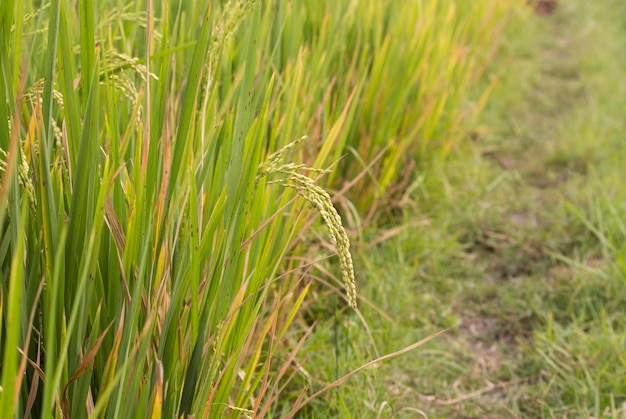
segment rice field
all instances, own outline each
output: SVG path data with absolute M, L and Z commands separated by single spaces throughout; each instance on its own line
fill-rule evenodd
M 456 0 L 365 1 L 269 0 L 156 1 L 2 0 L 0 8 L 0 122 L 0 198 L 0 411 L 7 417 L 164 417 L 339 417 L 381 415 L 400 390 L 369 371 L 400 355 L 441 369 L 418 369 L 435 390 L 452 369 L 470 368 L 443 352 L 411 351 L 428 342 L 446 346 L 451 338 L 436 333 L 469 328 L 467 319 L 440 297 L 456 289 L 421 264 L 452 277 L 472 270 L 452 262 L 475 254 L 462 246 L 506 246 L 508 233 L 482 235 L 467 226 L 499 219 L 475 201 L 472 186 L 495 188 L 494 172 L 478 171 L 487 155 L 503 158 L 489 147 L 472 148 L 484 138 L 497 143 L 491 128 L 507 118 L 492 109 L 508 97 L 494 93 L 514 70 L 504 64 L 527 21 L 537 19 L 524 1 Z M 529 370 L 549 371 L 537 358 L 547 359 L 558 375 L 532 375 L 546 381 L 545 398 L 564 405 L 580 400 L 568 383 L 557 353 L 578 353 L 561 340 L 559 314 L 576 318 L 576 333 L 605 313 L 593 304 L 582 307 L 571 301 L 565 314 L 540 308 L 535 313 L 546 330 L 524 330 L 540 342 Z M 411 321 L 430 324 L 408 340 L 371 322 L 372 311 L 399 324 L 415 302 L 397 297 L 408 288 L 388 288 L 390 280 L 418 266 L 436 291 L 419 290 L 441 305 Z M 617 218 L 603 218 L 612 211 L 608 194 L 572 207 L 559 213 L 573 230 L 600 240 L 602 261 L 619 252 L 612 232 L 624 230 Z M 624 395 L 596 392 L 591 367 L 575 377 L 597 401 L 589 410 L 554 409 L 551 413 L 598 415 Z M 391 413 L 418 414 L 431 408 L 443 417 L 485 417 L 471 410 L 437 410 L 438 393 Z M 434 231 L 418 238 L 413 227 L 438 223 L 432 214 L 443 208 L 454 220 L 451 234 Z M 555 245 L 542 252 L 572 268 L 582 264 L 580 253 Z M 509 408 L 514 417 L 550 412 L 537 403 L 531 409 Z M 586 290 L 583 271 L 575 271 L 582 290 L 601 294 L 603 285 Z M 570 154 L 559 148 L 551 165 Z M 383 269 L 379 263 L 397 258 L 398 264 Z M 388 244 L 379 255 L 365 252 Z M 610 360 L 623 362 L 617 353 L 609 352 Z M 389 345 L 368 345 L 380 338 Z

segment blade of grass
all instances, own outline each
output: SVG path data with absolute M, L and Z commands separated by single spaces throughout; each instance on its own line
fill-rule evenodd
M 2 375 L 1 379 L 2 387 L 2 392 L 0 392 L 0 411 L 13 416 L 17 414 L 18 400 L 16 396 L 20 390 L 16 387 L 17 383 L 18 361 L 18 349 L 20 337 L 22 331 L 21 327 L 20 310 L 24 277 L 25 275 L 23 262 L 25 241 L 23 235 L 18 236 L 17 246 L 13 255 L 11 269 L 9 277 L 6 313 L 7 313 L 6 324 L 10 324 L 15 326 L 6 329 L 6 336 L 4 344 L 4 350 L 2 366 Z M 27 208 L 26 202 L 23 202 L 21 210 L 21 231 L 25 231 Z

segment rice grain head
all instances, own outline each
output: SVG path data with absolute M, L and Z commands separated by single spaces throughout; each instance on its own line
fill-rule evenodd
M 340 266 L 349 304 L 353 309 L 357 309 L 357 301 L 356 284 L 352 258 L 349 250 L 350 244 L 347 234 L 342 225 L 341 218 L 332 204 L 331 196 L 322 188 L 315 184 L 313 179 L 298 172 L 300 170 L 321 174 L 328 173 L 328 170 L 309 168 L 304 165 L 290 163 L 282 164 L 285 154 L 291 149 L 306 139 L 306 137 L 302 137 L 271 154 L 266 161 L 261 163 L 258 168 L 257 181 L 266 176 L 277 175 L 275 179 L 268 181 L 272 184 L 278 184 L 294 190 L 318 211 L 329 231 L 333 243 L 336 247 L 340 262 Z

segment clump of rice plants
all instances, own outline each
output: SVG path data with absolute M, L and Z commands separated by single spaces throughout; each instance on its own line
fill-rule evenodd
M 297 244 L 308 220 L 320 213 L 339 257 L 348 304 L 356 309 L 357 291 L 347 235 L 329 194 L 316 183 L 321 176 L 332 186 L 351 179 L 383 151 L 382 165 L 370 166 L 369 178 L 377 181 L 359 186 L 358 209 L 371 207 L 381 194 L 401 182 L 400 170 L 406 156 L 451 149 L 465 120 L 464 93 L 488 54 L 487 40 L 498 32 L 507 10 L 484 0 L 471 7 L 462 2 L 366 3 L 356 2 L 226 1 L 186 2 L 54 0 L 46 2 L 4 0 L 0 5 L 0 283 L 0 347 L 1 377 L 0 408 L 7 416 L 30 417 L 208 417 L 262 415 L 282 396 L 281 391 L 298 370 L 292 363 L 305 335 L 294 339 L 289 328 L 309 289 L 305 266 L 285 264 L 285 255 L 303 248 Z M 305 133 L 311 138 L 296 151 L 289 145 Z M 325 171 L 343 157 L 336 170 Z
M 299 127 L 305 126 L 312 141 L 320 144 L 316 152 L 310 154 L 310 166 L 323 167 L 344 157 L 328 179 L 330 185 L 338 188 L 361 175 L 348 196 L 360 214 L 380 213 L 397 203 L 416 173 L 435 159 L 441 159 L 458 148 L 474 118 L 484 106 L 488 91 L 481 97 L 470 100 L 469 92 L 483 74 L 485 67 L 497 48 L 499 38 L 515 2 L 465 1 L 412 1 L 399 5 L 393 0 L 370 2 L 341 1 L 327 2 L 308 0 L 300 2 L 279 2 L 271 5 L 266 3 L 268 24 L 272 29 L 270 36 L 275 46 L 270 57 L 272 64 L 284 74 L 281 85 L 281 99 L 274 120 L 275 129 L 285 129 L 288 137 L 297 137 Z M 284 25 L 270 25 L 275 8 L 279 20 L 284 19 Z M 298 110 L 294 116 L 290 109 Z

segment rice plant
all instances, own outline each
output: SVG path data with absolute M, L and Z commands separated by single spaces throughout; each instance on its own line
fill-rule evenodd
M 305 336 L 291 336 L 290 326 L 311 285 L 304 273 L 308 266 L 286 263 L 285 255 L 303 250 L 304 228 L 312 217 L 321 217 L 338 255 L 348 304 L 357 309 L 357 292 L 348 239 L 329 193 L 315 182 L 339 187 L 362 172 L 375 181 L 355 187 L 356 209 L 367 209 L 413 173 L 402 170 L 430 153 L 445 154 L 458 142 L 466 120 L 481 104 L 467 105 L 467 90 L 492 50 L 489 40 L 499 32 L 508 7 L 488 2 L 381 2 L 253 1 L 237 0 L 198 2 L 53 0 L 49 2 L 3 0 L 0 4 L 0 122 L 0 232 L 0 335 L 1 377 L 0 410 L 8 417 L 181 417 L 264 416 L 272 403 L 289 403 L 280 392 L 298 370 L 292 363 Z M 310 137 L 296 148 L 294 140 L 305 135 Z

